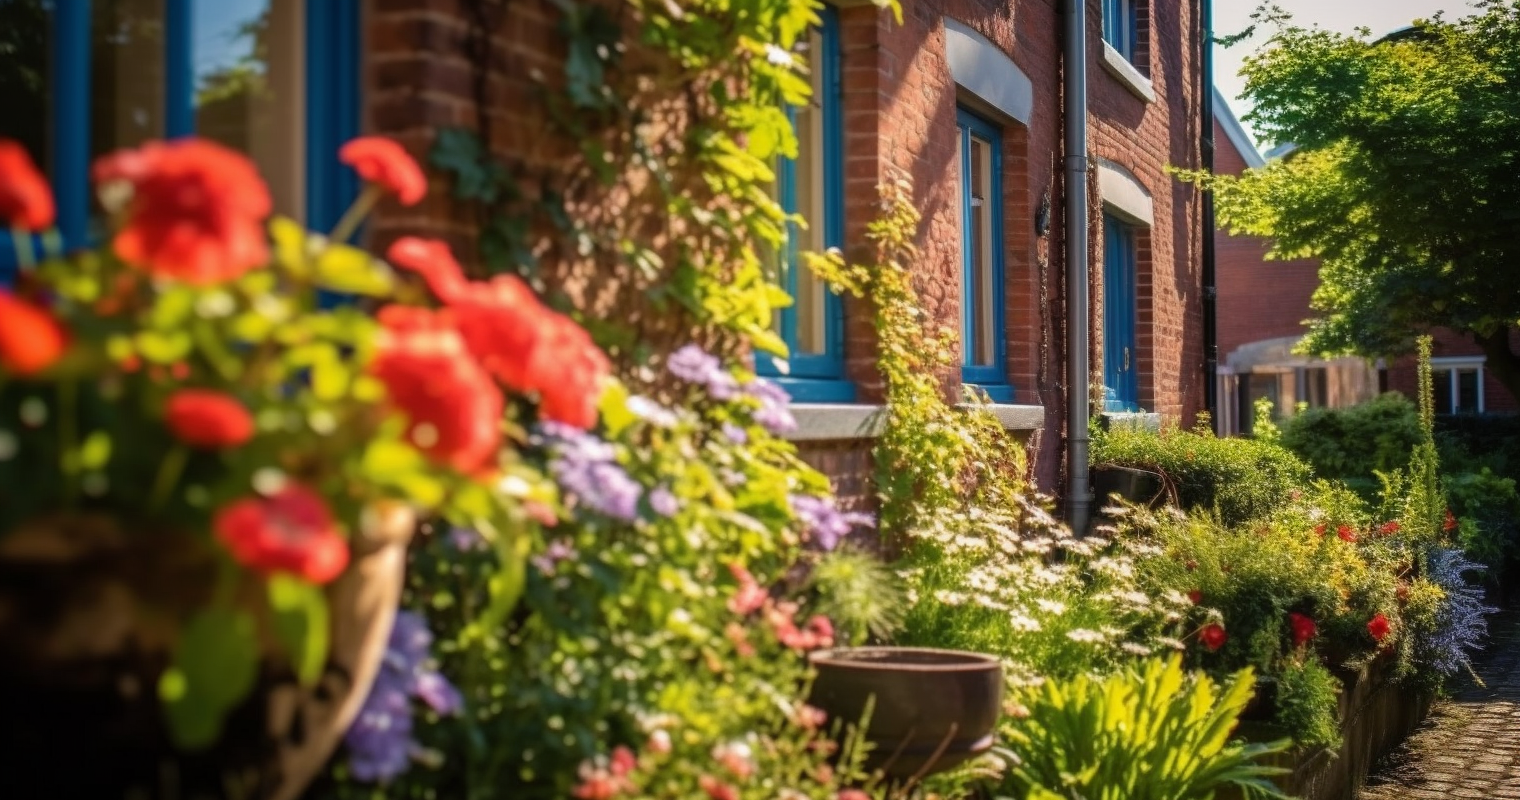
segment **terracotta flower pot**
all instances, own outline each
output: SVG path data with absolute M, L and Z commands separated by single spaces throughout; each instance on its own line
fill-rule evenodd
M 847 724 L 860 722 L 874 698 L 865 737 L 873 746 L 866 768 L 883 770 L 890 778 L 920 777 L 952 768 L 992 748 L 1004 687 L 1001 665 L 995 658 L 977 653 L 916 648 L 868 647 L 816 651 L 810 659 L 817 673 L 808 702 Z
M 296 797 L 326 762 L 358 710 L 378 669 L 403 585 L 406 545 L 416 525 L 411 511 L 397 506 L 367 514 L 351 542 L 350 567 L 325 588 L 330 611 L 329 651 L 326 666 L 315 685 L 303 688 L 272 644 L 267 642 L 255 689 L 226 718 L 219 741 L 204 751 L 183 754 L 170 743 L 155 687 L 169 661 L 179 623 L 174 617 L 208 601 L 215 575 L 215 559 L 206 538 L 162 532 L 127 531 L 120 521 L 103 515 L 73 514 L 45 519 L 0 535 L 0 709 L 0 749 L 10 763 L 36 765 L 35 769 L 9 771 L 7 797 L 237 796 L 283 800 Z

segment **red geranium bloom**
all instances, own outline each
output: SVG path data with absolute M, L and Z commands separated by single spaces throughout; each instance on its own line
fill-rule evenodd
M 467 286 L 463 270 L 454 257 L 448 245 L 444 242 L 407 235 L 395 241 L 388 249 L 386 255 L 388 261 L 395 265 L 420 274 L 425 280 L 434 295 L 444 302 L 449 303 L 456 299 Z
M 165 421 L 173 435 L 183 443 L 202 449 L 219 449 L 237 447 L 247 442 L 254 435 L 254 421 L 247 409 L 234 398 L 221 392 L 199 389 L 181 389 L 172 394 L 166 404 Z
M 1400 523 L 1396 521 L 1387 521 L 1378 528 L 1380 534 L 1385 535 L 1390 535 L 1398 532 L 1401 528 Z
M 529 382 L 540 394 L 540 417 L 587 430 L 596 423 L 602 384 L 610 371 L 610 363 L 585 330 L 568 317 L 551 313 L 546 332 L 535 349 L 529 367 Z
M 1308 616 L 1295 612 L 1290 612 L 1289 619 L 1292 636 L 1295 647 L 1301 647 L 1316 635 L 1317 627 L 1314 621 Z
M 1224 628 L 1216 623 L 1208 623 L 1199 631 L 1199 642 L 1211 652 L 1218 651 L 1227 641 L 1228 637 Z
M 425 196 L 427 188 L 426 177 L 411 155 L 398 143 L 393 140 L 376 136 L 354 138 L 339 149 L 339 160 L 352 167 L 364 180 L 377 185 L 397 197 L 399 202 L 407 206 L 415 205 Z
M 1442 527 L 1444 532 L 1450 532 L 1456 529 L 1459 525 L 1458 520 L 1449 508 L 1445 510 L 1445 516 Z
M 50 187 L 26 150 L 18 142 L 8 139 L 0 139 L 0 216 L 12 225 L 35 233 L 52 227 L 56 218 L 56 208 Z
M 96 161 L 94 172 L 96 183 L 128 182 L 133 189 L 125 225 L 113 241 L 117 257 L 153 275 L 201 285 L 231 280 L 268 260 L 268 245 L 263 222 L 273 208 L 267 187 L 248 157 L 208 140 L 188 139 L 165 143 L 152 142 L 139 149 L 119 152 Z
M 1325 537 L 1327 530 L 1327 523 L 1321 523 L 1316 525 L 1314 529 L 1314 533 L 1321 537 Z
M 339 575 L 348 564 L 349 554 L 347 543 L 339 533 L 328 509 L 320 496 L 311 490 L 296 484 L 290 484 L 269 498 L 249 497 L 232 502 L 217 512 L 213 525 L 217 537 L 239 563 L 259 573 L 286 572 L 317 584 L 327 583 Z
M 22 376 L 28 376 L 45 370 L 60 359 L 67 347 L 67 335 L 58 321 L 50 312 L 0 289 L 0 366 L 7 372 Z
M 1337 528 L 1337 535 L 1342 541 L 1349 542 L 1355 542 L 1357 538 L 1355 533 L 1349 525 L 1343 524 Z
M 500 427 L 504 400 L 499 390 L 468 353 L 447 312 L 435 312 L 414 307 L 388 306 L 377 315 L 386 331 L 370 371 L 385 384 L 392 405 L 409 419 L 408 439 L 435 460 L 463 473 L 472 473 L 487 465 L 498 450 L 501 436 Z
M 1390 631 L 1391 625 L 1385 615 L 1380 612 L 1373 616 L 1367 624 L 1367 629 L 1370 635 L 1377 641 L 1381 643 Z
M 1203 593 L 1199 590 L 1195 589 L 1188 592 L 1187 595 L 1192 604 L 1197 605 L 1201 604 L 1203 597 Z

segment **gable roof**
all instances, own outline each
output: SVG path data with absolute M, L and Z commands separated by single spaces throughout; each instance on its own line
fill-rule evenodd
M 1212 90 L 1214 94 L 1213 103 L 1215 120 L 1223 130 L 1231 143 L 1240 154 L 1248 168 L 1261 168 L 1266 162 L 1226 100 L 1216 87 Z

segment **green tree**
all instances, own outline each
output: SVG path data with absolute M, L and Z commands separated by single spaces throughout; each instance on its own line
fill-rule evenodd
M 1220 221 L 1234 232 L 1271 238 L 1273 258 L 1319 257 L 1322 264 L 1304 351 L 1325 355 L 1353 353 L 1371 357 L 1409 353 L 1416 335 L 1440 325 L 1470 337 L 1485 352 L 1489 369 L 1511 392 L 1520 395 L 1520 356 L 1509 347 L 1510 335 L 1520 319 L 1520 83 L 1520 0 L 1482 0 L 1471 15 L 1450 22 L 1439 16 L 1375 41 L 1365 29 L 1353 37 L 1296 25 L 1276 8 L 1263 6 L 1256 19 L 1274 29 L 1267 44 L 1245 62 L 1246 95 L 1256 108 L 1248 117 L 1266 137 L 1298 146 L 1290 156 L 1239 176 L 1209 178 L 1216 191 Z

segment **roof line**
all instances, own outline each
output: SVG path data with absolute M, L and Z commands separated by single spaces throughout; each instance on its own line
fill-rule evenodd
M 1214 89 L 1214 115 L 1230 141 L 1241 155 L 1248 168 L 1261 168 L 1266 162 L 1234 113 L 1228 102 L 1215 86 Z

